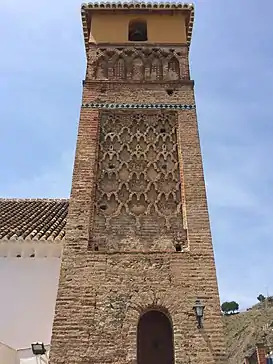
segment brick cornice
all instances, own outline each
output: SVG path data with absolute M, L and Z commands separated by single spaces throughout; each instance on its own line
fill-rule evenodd
M 137 48 L 185 48 L 189 49 L 189 45 L 186 43 L 159 43 L 143 42 L 133 43 L 131 42 L 117 43 L 101 42 L 99 43 L 89 42 L 89 48 L 129 48 L 127 47 L 132 48 L 130 47 Z
M 146 86 L 152 86 L 156 87 L 161 86 L 165 87 L 169 85 L 170 87 L 181 86 L 189 86 L 194 87 L 194 80 L 186 80 L 161 81 L 163 80 L 157 81 L 135 81 L 123 80 L 125 81 L 119 80 L 95 80 L 97 79 L 91 80 L 87 79 L 82 82 L 84 82 L 84 86 L 89 87 L 93 87 L 94 84 L 102 85 L 100 84 L 109 85 L 113 85 L 114 88 L 117 85 L 126 85 L 131 87 L 143 85 Z

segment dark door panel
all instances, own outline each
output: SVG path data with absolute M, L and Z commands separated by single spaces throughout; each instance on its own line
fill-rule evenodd
M 174 364 L 173 338 L 172 326 L 168 317 L 164 313 L 155 310 L 151 310 L 141 316 L 138 326 L 137 349 L 138 360 L 138 364 Z

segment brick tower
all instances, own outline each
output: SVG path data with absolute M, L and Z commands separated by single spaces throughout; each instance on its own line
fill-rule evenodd
M 182 364 L 191 363 L 208 364 L 225 362 L 225 354 L 216 275 L 200 149 L 194 97 L 194 84 L 189 75 L 188 59 L 194 15 L 193 5 L 174 3 L 91 3 L 82 6 L 82 20 L 87 59 L 87 70 L 83 88 L 83 94 L 71 193 L 53 331 L 50 364 Z M 198 298 L 205 306 L 203 324 L 200 329 L 193 307 Z

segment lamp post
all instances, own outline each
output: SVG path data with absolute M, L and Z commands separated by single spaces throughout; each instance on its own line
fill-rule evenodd
M 202 321 L 204 314 L 204 310 L 205 306 L 203 305 L 199 299 L 196 299 L 195 304 L 193 307 L 193 308 L 195 311 L 197 321 L 198 327 L 197 325 L 198 329 L 199 329 L 203 328 L 203 324 Z
M 40 342 L 36 342 L 31 344 L 32 352 L 35 355 L 37 364 L 42 364 L 40 363 L 48 364 L 48 360 L 47 353 L 44 343 Z

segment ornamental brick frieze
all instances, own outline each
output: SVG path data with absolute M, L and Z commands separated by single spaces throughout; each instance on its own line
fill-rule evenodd
M 188 52 L 188 48 L 184 46 L 179 48 L 160 48 L 144 47 L 136 48 L 132 47 L 122 48 L 90 48 L 88 56 L 88 70 L 87 75 L 89 80 L 122 81 L 144 81 L 148 82 L 155 81 L 168 81 L 189 80 Z
M 178 240 L 183 246 L 186 240 L 186 233 L 183 227 L 181 192 L 176 130 L 177 126 L 177 116 L 175 111 L 148 111 L 144 114 L 133 110 L 128 111 L 124 110 L 102 110 L 101 115 L 100 145 L 98 159 L 98 169 L 95 216 L 93 235 L 93 245 L 99 250 L 163 250 L 175 251 Z
M 154 104 L 146 103 L 141 104 L 137 103 L 132 104 L 130 103 L 83 103 L 81 108 L 100 109 L 163 109 L 184 110 L 192 110 L 196 109 L 194 104 L 189 105 L 183 104 L 166 104 L 152 103 Z

